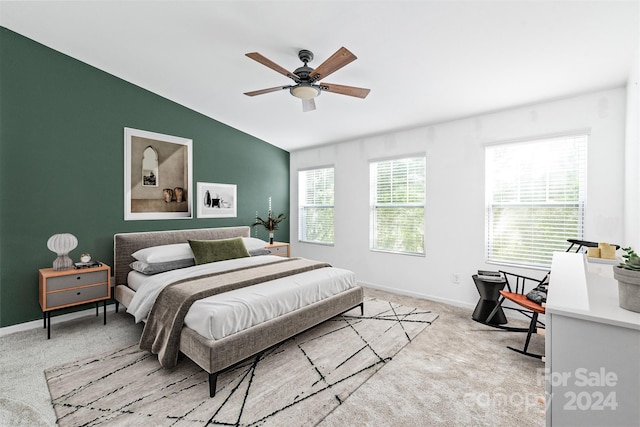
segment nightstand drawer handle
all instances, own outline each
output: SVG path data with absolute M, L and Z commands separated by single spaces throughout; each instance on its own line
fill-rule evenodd
M 81 292 L 77 292 L 77 295 L 81 295 Z
M 76 279 L 79 280 L 81 279 L 81 276 L 77 276 Z

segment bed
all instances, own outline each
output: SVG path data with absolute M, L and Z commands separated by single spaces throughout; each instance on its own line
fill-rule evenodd
M 140 253 L 159 248 L 181 247 L 190 241 L 219 244 L 240 239 L 247 243 L 251 240 L 249 226 L 148 232 L 123 233 L 114 235 L 114 275 L 116 312 L 121 304 L 140 321 L 145 321 L 145 331 L 141 340 L 141 348 L 155 347 L 149 351 L 159 354 L 159 362 L 163 365 L 164 347 L 157 351 L 159 338 L 146 332 L 170 335 L 171 328 L 162 324 L 166 319 L 169 306 L 178 305 L 168 296 L 171 292 L 184 293 L 183 289 L 202 289 L 201 283 L 211 283 L 212 292 L 192 303 L 184 315 L 184 323 L 179 318 L 173 326 L 177 335 L 175 349 L 168 345 L 175 353 L 179 352 L 185 355 L 209 374 L 210 397 L 215 396 L 217 377 L 220 372 L 322 322 L 359 306 L 363 312 L 363 289 L 357 285 L 353 273 L 321 263 L 301 258 L 284 258 L 266 254 L 258 250 L 248 251 L 252 256 L 177 268 L 146 276 L 138 266 Z M 225 311 L 230 301 L 245 297 L 237 295 L 244 292 L 252 298 L 249 304 L 244 299 L 238 305 L 252 313 L 263 311 L 260 304 L 271 307 L 277 303 L 285 305 L 269 317 L 246 321 L 244 312 Z M 299 295 L 289 296 L 287 288 L 298 288 L 301 281 L 313 289 L 311 301 L 299 302 Z M 324 282 L 335 282 L 334 276 L 339 278 L 332 291 L 324 291 Z M 151 283 L 164 282 L 159 292 Z M 137 312 L 142 306 L 149 306 L 149 314 L 144 310 Z M 174 357 L 170 355 L 166 358 L 170 367 Z M 226 317 L 215 320 L 214 316 L 221 313 Z M 227 288 L 227 281 L 233 282 L 233 288 Z M 215 332 L 218 325 L 225 330 Z

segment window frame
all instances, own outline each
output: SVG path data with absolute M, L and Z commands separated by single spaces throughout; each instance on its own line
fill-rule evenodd
M 426 162 L 426 153 L 413 153 L 391 157 L 373 159 L 369 160 L 369 185 L 370 189 L 369 208 L 369 250 L 373 252 L 388 253 L 411 256 L 426 257 L 425 235 L 426 201 L 426 173 L 427 169 Z M 422 159 L 423 174 L 422 179 L 423 181 L 422 202 L 408 202 L 404 203 L 394 202 L 382 203 L 378 202 L 377 197 L 378 184 L 377 177 L 374 181 L 374 175 L 373 166 L 388 162 L 392 162 L 412 159 Z M 376 210 L 383 208 L 417 208 L 422 208 L 422 219 L 421 223 L 422 231 L 421 236 L 422 240 L 421 245 L 421 252 L 417 252 L 408 250 L 401 250 L 376 247 L 377 234 L 376 233 Z
M 485 260 L 488 264 L 492 264 L 526 268 L 536 270 L 548 270 L 551 265 L 551 257 L 553 252 L 557 250 L 564 250 L 570 245 L 565 240 L 569 238 L 584 239 L 585 231 L 585 217 L 587 202 L 587 191 L 589 136 L 589 130 L 579 130 L 573 132 L 540 136 L 533 138 L 488 144 L 484 146 L 485 166 Z M 489 151 L 500 147 L 510 147 L 550 144 L 554 141 L 576 139 L 575 143 L 583 145 L 578 152 L 583 157 L 577 157 L 576 168 L 553 169 L 553 172 L 561 171 L 565 173 L 572 171 L 577 173 L 576 179 L 577 185 L 577 200 L 552 200 L 551 194 L 553 193 L 551 183 L 555 184 L 547 167 L 552 161 L 544 163 L 546 173 L 543 186 L 536 187 L 537 191 L 544 188 L 545 200 L 523 201 L 522 190 L 524 172 L 517 171 L 515 185 L 518 201 L 499 201 L 491 200 L 496 187 L 491 185 L 491 174 L 495 172 L 490 169 Z M 527 240 L 528 256 L 523 255 L 512 259 L 506 259 L 500 258 L 494 242 L 498 241 L 493 233 L 494 217 L 499 214 L 499 209 L 511 208 L 521 208 L 525 211 L 538 212 L 542 209 L 554 208 L 561 212 L 563 208 L 571 208 L 576 219 L 576 235 L 568 236 L 567 229 L 571 226 L 566 226 L 560 221 L 550 223 L 549 228 L 558 225 L 562 235 L 555 239 L 537 239 L 549 248 L 550 254 L 546 262 L 535 252 L 535 236 Z M 559 188 L 567 189 L 569 181 L 564 180 L 561 187 L 553 187 L 553 191 Z M 550 217 L 544 215 L 540 215 L 533 219 L 544 220 Z M 536 164 L 535 170 L 541 168 L 543 164 Z M 534 225 L 531 229 L 535 230 Z
M 335 242 L 335 165 L 324 165 L 298 169 L 298 241 L 304 243 L 328 246 L 334 246 Z M 307 203 L 306 193 L 303 191 L 302 174 L 314 171 L 326 170 L 330 168 L 333 172 L 333 189 L 332 193 L 333 203 L 329 204 L 325 203 Z M 304 210 L 309 208 L 314 209 L 331 209 L 332 240 L 330 242 L 319 240 L 309 240 L 307 234 L 303 232 L 306 226 Z

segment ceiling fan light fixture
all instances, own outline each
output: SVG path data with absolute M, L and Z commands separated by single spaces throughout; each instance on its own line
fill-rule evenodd
M 290 89 L 290 93 L 294 96 L 300 99 L 305 100 L 312 99 L 316 97 L 320 94 L 320 89 L 315 86 L 302 84 L 298 84 L 300 85 L 295 86 Z
M 315 100 L 323 91 L 365 99 L 370 91 L 369 89 L 328 83 L 320 80 L 330 75 L 356 59 L 355 55 L 342 46 L 332 55 L 316 68 L 312 68 L 307 65 L 313 58 L 313 52 L 306 50 L 300 50 L 298 56 L 304 65 L 291 72 L 257 52 L 246 53 L 246 56 L 267 67 L 293 80 L 295 85 L 281 86 L 243 93 L 248 96 L 253 96 L 289 89 L 290 94 L 302 101 L 303 112 L 316 110 Z

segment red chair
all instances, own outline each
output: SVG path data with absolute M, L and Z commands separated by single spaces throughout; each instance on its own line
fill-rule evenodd
M 508 291 L 500 290 L 501 297 L 495 307 L 483 323 L 493 327 L 516 332 L 527 332 L 524 348 L 522 350 L 509 347 L 508 348 L 519 353 L 540 359 L 544 356 L 528 352 L 528 348 L 532 334 L 539 328 L 544 329 L 545 325 L 537 319 L 540 314 L 545 314 L 545 307 L 530 300 L 526 297 L 526 293 L 535 287 L 542 284 L 548 284 L 549 277 L 550 273 L 547 274 L 544 279 L 540 280 L 500 270 L 500 272 L 505 278 Z M 490 324 L 490 320 L 496 315 L 500 308 L 515 310 L 530 318 L 530 323 L 528 328 L 517 328 L 495 324 Z M 565 252 L 575 251 L 580 252 L 583 248 L 594 247 L 598 247 L 598 243 L 594 242 L 576 239 L 568 239 L 567 242 L 571 244 Z M 501 307 L 505 299 L 514 303 L 520 307 Z M 515 287 L 512 289 L 509 279 L 513 282 L 515 278 Z M 620 245 L 614 244 L 615 248 L 619 249 Z
M 539 314 L 545 314 L 545 307 L 530 300 L 526 296 L 525 288 L 530 290 L 539 285 L 548 283 L 548 274 L 544 279 L 540 280 L 504 271 L 500 271 L 505 278 L 508 291 L 502 290 L 500 292 L 501 297 L 492 312 L 487 316 L 486 323 L 488 323 L 498 311 L 500 307 L 517 311 L 525 316 L 530 318 L 530 323 L 528 328 L 517 328 L 500 325 L 490 325 L 497 328 L 518 332 L 527 332 L 524 348 L 521 350 L 509 346 L 508 348 L 519 353 L 532 357 L 541 359 L 544 355 L 535 354 L 528 351 L 528 347 L 531 339 L 531 335 L 539 328 L 544 329 L 545 325 L 538 318 Z M 506 307 L 502 306 L 505 299 L 514 303 L 520 307 Z M 515 281 L 515 285 L 512 289 L 509 278 L 511 278 L 511 282 Z

